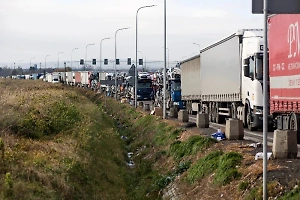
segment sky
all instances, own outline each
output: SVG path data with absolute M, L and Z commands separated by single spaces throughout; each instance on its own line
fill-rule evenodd
M 102 38 L 111 37 L 111 39 L 102 41 L 102 59 L 115 59 L 115 43 L 117 52 L 117 58 L 125 60 L 129 57 L 135 61 L 136 15 L 138 8 L 149 5 L 157 5 L 154 7 L 141 9 L 138 14 L 138 58 L 143 58 L 149 61 L 164 61 L 164 0 L 0 0 L 0 67 L 4 65 L 10 66 L 14 63 L 25 68 L 31 63 L 41 63 L 43 68 L 45 61 L 55 66 L 59 59 L 61 66 L 62 62 L 79 61 L 87 56 L 87 60 L 100 59 L 100 42 Z M 170 63 L 174 63 L 196 55 L 200 49 L 220 40 L 243 28 L 263 28 L 263 15 L 251 14 L 251 0 L 166 0 L 167 30 L 167 58 Z M 126 30 L 118 31 L 116 42 L 115 35 L 117 30 L 126 27 L 131 27 Z

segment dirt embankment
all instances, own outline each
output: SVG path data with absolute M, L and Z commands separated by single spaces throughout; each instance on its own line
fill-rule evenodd
M 250 141 L 217 141 L 211 138 L 212 129 L 185 128 L 175 120 L 165 120 L 134 108 L 127 104 L 122 104 L 111 98 L 106 98 L 94 92 L 65 86 L 29 81 L 4 82 L 0 79 L 0 103 L 1 107 L 0 120 L 1 137 L 0 148 L 2 152 L 1 167 L 1 198 L 14 199 L 190 199 L 244 199 L 248 200 L 262 199 L 262 160 L 254 160 L 256 153 L 262 151 L 262 147 L 257 148 L 249 147 Z M 295 188 L 294 193 L 287 193 L 297 185 L 300 177 L 299 169 L 300 159 L 292 160 L 269 160 L 268 165 L 268 190 L 270 199 L 299 199 L 299 188 Z

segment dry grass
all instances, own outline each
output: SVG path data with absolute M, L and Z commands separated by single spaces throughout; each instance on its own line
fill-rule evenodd
M 117 136 L 110 120 L 102 115 L 95 104 L 72 88 L 38 81 L 26 80 L 6 80 L 0 80 L 0 136 L 3 140 L 5 147 L 4 158 L 4 162 L 1 168 L 0 180 L 12 184 L 10 185 L 0 183 L 0 199 L 8 198 L 9 199 L 90 199 L 103 196 L 103 199 L 111 199 L 111 196 L 118 196 L 123 199 L 127 195 L 117 188 L 111 185 L 124 185 L 124 179 L 117 175 L 126 171 L 126 165 L 118 166 L 123 157 L 122 146 L 119 142 L 114 142 Z M 47 128 L 47 122 L 45 119 L 53 120 L 49 114 L 58 105 L 62 106 L 59 112 L 63 115 L 71 104 L 77 111 L 80 117 L 74 125 L 53 134 L 44 134 L 43 128 Z M 25 118 L 31 115 L 34 109 L 35 118 L 45 125 L 40 128 L 41 133 L 37 139 L 26 137 L 26 133 L 16 131 L 14 127 L 21 126 Z M 107 171 L 103 179 L 103 171 Z M 12 175 L 4 178 L 7 173 Z M 61 117 L 58 115 L 52 115 L 55 117 Z M 108 125 L 100 124 L 107 122 Z M 113 151 L 117 154 L 112 156 Z

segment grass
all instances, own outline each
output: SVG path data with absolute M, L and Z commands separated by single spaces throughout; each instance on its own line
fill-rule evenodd
M 219 186 L 226 185 L 241 177 L 240 167 L 243 158 L 239 153 L 231 152 L 215 151 L 216 140 L 207 137 L 191 136 L 186 140 L 182 141 L 177 140 L 184 130 L 176 127 L 155 116 L 147 115 L 136 110 L 131 106 L 119 103 L 112 98 L 103 99 L 103 96 L 94 92 L 81 89 L 29 80 L 0 80 L 0 149 L 1 153 L 0 170 L 0 199 L 100 199 L 161 199 L 162 191 L 176 179 L 176 184 L 180 184 L 185 176 L 190 183 L 195 183 L 208 175 L 212 175 L 212 184 Z M 239 193 L 245 190 L 246 199 L 258 199 L 262 191 L 260 187 L 253 187 L 247 180 L 236 184 Z M 296 188 L 280 198 L 284 199 L 298 199 L 299 188 Z M 278 194 L 279 187 L 276 182 L 268 183 L 268 190 L 271 196 Z M 126 164 L 131 159 L 135 162 L 135 168 L 128 168 Z M 133 151 L 133 156 L 129 159 L 126 154 Z M 211 152 L 201 157 L 204 151 Z M 123 135 L 127 139 L 120 139 Z
M 188 140 L 183 142 L 179 141 L 175 141 L 175 142 L 171 144 L 170 149 L 170 155 L 174 157 L 176 159 L 180 159 L 186 156 L 188 156 L 193 155 L 199 151 L 203 150 L 208 148 L 215 143 L 216 143 L 216 140 L 212 138 L 205 137 L 199 136 L 190 136 Z
M 0 80 L 0 106 L 0 124 L 1 136 L 4 146 L 4 161 L 1 171 L 6 172 L 0 175 L 1 182 L 0 187 L 0 199 L 96 199 L 101 196 L 101 199 L 127 199 L 127 192 L 128 188 L 125 177 L 128 170 L 124 160 L 124 147 L 112 120 L 100 112 L 99 107 L 88 99 L 72 88 L 35 81 L 28 80 Z
M 297 186 L 290 191 L 284 195 L 278 198 L 278 200 L 296 200 L 300 199 L 300 187 L 298 186 Z
M 198 180 L 214 172 L 215 172 L 214 177 L 213 183 L 217 185 L 225 185 L 229 183 L 233 180 L 240 178 L 241 176 L 237 169 L 237 165 L 239 165 L 240 164 L 242 160 L 242 156 L 238 153 L 232 152 L 225 153 L 221 151 L 215 151 L 210 153 L 206 156 L 193 165 L 191 167 L 188 171 L 187 179 L 190 183 L 194 183 Z

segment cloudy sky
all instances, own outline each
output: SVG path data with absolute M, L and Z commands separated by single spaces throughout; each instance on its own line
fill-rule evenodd
M 135 58 L 135 19 L 137 9 L 142 6 L 154 4 L 158 6 L 140 10 L 138 17 L 138 50 L 143 53 L 138 53 L 138 57 L 144 57 L 148 60 L 163 61 L 164 29 L 164 0 L 159 0 L 0 0 L 0 63 L 9 65 L 14 62 L 26 64 L 30 61 L 44 65 L 45 55 L 50 55 L 46 61 L 58 62 L 58 52 L 64 52 L 59 55 L 59 61 L 71 61 L 71 53 L 74 48 L 80 49 L 74 50 L 72 56 L 75 61 L 85 57 L 87 44 L 95 44 L 87 48 L 87 60 L 94 58 L 99 59 L 100 55 L 100 40 L 106 37 L 113 37 L 109 40 L 102 41 L 102 58 L 114 59 L 115 32 L 118 28 L 131 27 L 130 29 L 117 32 L 117 57 L 124 60 L 128 57 Z M 194 55 L 199 51 L 199 47 L 192 43 L 199 43 L 203 48 L 243 28 L 263 28 L 263 16 L 251 14 L 251 0 L 167 0 L 167 46 L 169 50 L 169 61 L 179 61 Z

